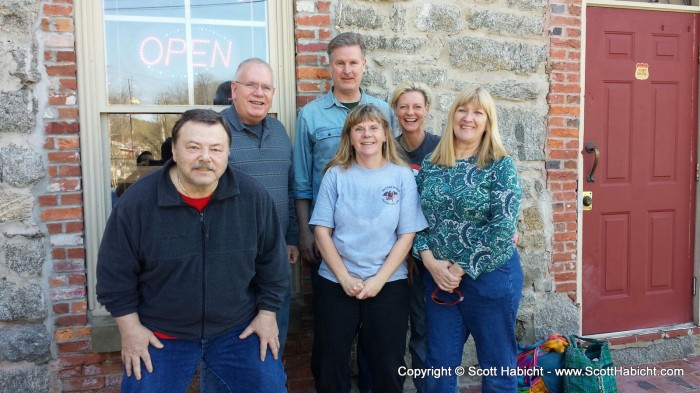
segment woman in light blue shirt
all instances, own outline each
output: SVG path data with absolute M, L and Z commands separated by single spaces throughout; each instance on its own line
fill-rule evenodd
M 348 374 L 351 345 L 359 328 L 373 378 L 373 390 L 383 392 L 402 392 L 405 378 L 398 370 L 403 366 L 407 331 L 409 290 L 407 282 L 406 256 L 410 249 L 415 233 L 426 227 L 413 174 L 397 153 L 389 122 L 381 110 L 372 105 L 359 105 L 349 113 L 342 131 L 338 152 L 327 166 L 310 223 L 315 225 L 316 243 L 324 260 L 319 269 L 320 280 L 314 303 L 314 341 L 312 357 L 312 368 L 318 392 L 344 392 L 343 379 Z

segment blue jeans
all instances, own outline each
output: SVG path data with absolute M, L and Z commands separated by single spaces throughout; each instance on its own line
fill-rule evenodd
M 455 367 L 461 365 L 464 344 L 470 335 L 474 338 L 479 365 L 483 370 L 495 368 L 496 375 L 482 377 L 482 393 L 512 393 L 517 391 L 517 380 L 515 376 L 502 375 L 500 371 L 502 367 L 514 369 L 516 365 L 517 347 L 515 335 L 515 324 L 522 292 L 523 276 L 518 254 L 516 250 L 508 261 L 491 272 L 483 273 L 475 280 L 465 275 L 458 287 L 464 296 L 464 300 L 456 305 L 440 305 L 431 300 L 426 302 L 426 310 L 428 334 L 428 367 L 450 369 L 452 374 L 437 378 L 427 378 L 427 391 L 434 393 L 455 393 L 457 378 L 454 373 Z M 426 297 L 431 299 L 431 294 L 437 286 L 429 272 L 424 278 Z
M 288 288 L 279 311 L 276 313 L 276 317 L 279 333 L 280 349 L 278 353 L 278 357 L 281 361 L 285 346 L 290 318 L 291 296 L 291 288 Z M 226 386 L 219 377 L 212 373 L 206 363 L 202 362 L 200 370 L 200 393 L 227 393 L 231 391 Z
M 149 345 L 149 352 L 153 366 L 153 373 L 148 373 L 142 363 L 142 379 L 137 381 L 133 374 L 130 378 L 123 374 L 121 392 L 157 393 L 162 392 L 185 392 L 200 361 L 206 364 L 209 371 L 228 392 L 286 392 L 286 377 L 281 360 L 274 360 L 268 348 L 265 362 L 260 361 L 258 336 L 254 334 L 242 340 L 237 338 L 250 323 L 245 323 L 223 335 L 212 339 L 192 340 L 161 340 L 165 347 L 159 350 Z M 203 379 L 200 384 L 206 384 Z

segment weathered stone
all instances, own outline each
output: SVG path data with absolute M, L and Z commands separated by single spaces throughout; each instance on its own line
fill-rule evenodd
M 512 100 L 532 100 L 537 98 L 540 92 L 546 95 L 548 86 L 543 86 L 540 90 L 535 83 L 520 82 L 515 80 L 506 80 L 493 84 L 489 84 L 484 87 L 491 93 L 494 98 L 502 98 Z
M 5 183 L 17 186 L 22 186 L 34 184 L 45 176 L 44 166 L 40 155 L 28 147 L 12 144 L 0 149 L 0 161 L 2 164 L 0 167 L 0 183 Z
M 542 15 L 531 16 L 529 15 L 518 15 L 489 9 L 476 11 L 469 17 L 469 27 L 472 29 L 485 29 L 493 33 L 506 34 L 518 36 L 541 36 L 544 26 L 544 19 Z
M 377 36 L 373 35 L 363 34 L 363 41 L 366 47 L 367 51 L 385 50 L 408 53 L 415 53 L 421 49 L 428 39 L 421 37 L 406 37 L 378 35 Z
M 42 2 L 38 0 L 0 0 L 0 32 L 16 35 L 19 32 L 29 35 L 33 24 L 36 22 L 39 10 Z
M 347 27 L 356 27 L 360 30 L 367 29 L 376 29 L 382 27 L 385 23 L 385 18 L 380 15 L 379 16 L 373 7 L 365 7 L 357 5 L 347 4 L 339 11 L 338 19 L 340 26 Z
M 25 84 L 32 84 L 37 82 L 41 79 L 41 75 L 37 67 L 37 57 L 33 54 L 37 53 L 38 49 L 36 43 L 33 43 L 29 51 L 29 48 L 21 47 L 13 51 L 13 56 L 17 66 L 17 70 L 12 74 L 17 77 Z
M 50 371 L 48 366 L 40 366 L 36 367 L 0 368 L 0 392 L 22 392 L 41 393 L 50 391 Z
M 615 366 L 620 367 L 648 363 L 652 361 L 656 362 L 681 359 L 685 358 L 694 353 L 694 348 L 698 336 L 692 337 L 687 336 L 670 339 L 658 340 L 651 342 L 638 343 L 627 348 L 614 350 L 611 352 Z
M 4 280 L 0 280 L 0 321 L 37 320 L 45 319 L 47 315 L 47 311 L 44 298 L 44 292 L 40 286 L 36 284 L 27 284 L 19 287 L 15 284 Z
M 12 241 L 7 243 L 2 246 L 2 250 L 5 256 L 5 261 L 10 269 L 16 272 L 21 276 L 37 276 L 41 274 L 42 269 L 45 259 L 45 252 L 43 246 L 43 240 L 34 240 Z
M 33 199 L 27 195 L 14 192 L 8 192 L 0 190 L 0 223 L 11 221 L 20 221 L 28 219 L 31 217 L 31 211 L 33 207 Z
M 548 2 L 547 0 L 507 0 L 508 8 L 514 8 L 525 11 L 544 11 L 545 7 L 547 6 Z
M 36 104 L 32 98 L 32 94 L 30 90 L 26 89 L 22 89 L 17 91 L 10 91 L 0 92 L 0 100 L 3 104 L 0 113 L 0 133 L 18 133 L 27 134 L 33 131 L 35 123 L 35 117 L 37 113 L 37 108 Z
M 373 61 L 378 65 L 384 67 L 388 69 L 393 69 L 399 67 L 405 67 L 406 62 L 410 62 L 411 66 L 422 65 L 435 65 L 435 59 L 428 56 L 422 56 L 415 54 L 417 55 L 405 55 L 404 57 L 400 57 L 395 55 L 389 56 L 385 56 L 381 55 L 372 57 Z
M 544 44 L 530 44 L 514 41 L 499 41 L 477 37 L 461 37 L 448 43 L 450 63 L 455 67 L 470 71 L 510 71 L 522 74 L 535 73 L 546 58 L 546 48 Z
M 533 206 L 522 209 L 518 226 L 520 230 L 527 231 L 536 231 L 544 229 L 544 223 L 541 215 L 539 209 Z
M 534 305 L 533 322 L 534 320 L 534 338 L 539 339 L 544 338 L 555 332 L 562 334 L 572 334 L 578 331 L 579 312 L 577 308 L 567 295 L 559 293 L 553 293 L 537 293 Z
M 437 87 L 443 84 L 447 77 L 447 73 L 445 69 L 441 68 L 422 68 L 410 67 L 412 68 L 398 69 L 394 71 L 393 79 L 396 84 L 407 82 L 421 82 L 432 87 Z
M 0 361 L 9 361 L 13 362 L 24 361 L 42 363 L 47 362 L 50 358 L 49 346 L 51 341 L 51 337 L 48 332 L 45 326 L 41 324 L 34 324 L 32 325 L 18 325 L 5 327 L 0 330 Z
M 296 3 L 296 11 L 299 13 L 312 13 L 316 12 L 316 9 L 314 1 L 304 0 L 297 0 Z
M 522 249 L 520 236 L 518 240 L 521 264 L 523 271 L 523 286 L 526 288 L 533 288 L 534 283 L 546 276 L 547 267 L 551 258 L 548 253 L 540 251 L 529 251 Z
M 0 42 L 0 69 L 4 71 L 0 75 L 0 91 L 13 91 L 20 90 L 22 86 L 19 78 L 13 74 L 18 70 L 18 65 L 15 59 L 14 51 L 18 49 L 16 45 L 12 42 Z
M 527 161 L 544 159 L 545 124 L 545 116 L 531 110 L 528 110 L 517 107 L 508 107 L 500 105 L 497 110 L 499 129 L 504 145 L 508 151 L 515 154 L 519 160 Z
M 387 88 L 387 80 L 385 74 L 379 71 L 373 70 L 368 67 L 363 75 L 362 82 L 362 87 L 368 86 L 372 86 L 385 89 Z
M 447 93 L 446 94 L 442 94 L 438 96 L 438 106 L 440 110 L 445 111 L 449 111 L 455 99 L 456 95 L 457 94 Z
M 50 242 L 51 246 L 56 247 L 71 247 L 80 246 L 84 244 L 84 239 L 82 234 L 54 234 L 50 236 Z
M 440 32 L 455 33 L 462 29 L 463 25 L 459 9 L 455 6 L 439 4 L 428 3 L 421 6 L 416 17 L 416 26 L 420 31 L 435 32 Z
M 395 5 L 393 7 L 393 13 L 390 19 L 392 23 L 392 31 L 397 32 L 401 32 L 405 30 L 406 14 L 406 10 L 403 6 Z

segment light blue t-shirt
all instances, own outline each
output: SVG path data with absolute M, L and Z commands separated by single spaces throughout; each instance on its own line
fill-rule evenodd
M 331 167 L 323 178 L 310 224 L 334 228 L 332 239 L 348 271 L 354 276 L 364 280 L 376 274 L 385 261 L 400 234 L 414 233 L 427 227 L 427 222 L 422 212 L 414 176 L 410 168 L 391 163 L 387 163 L 380 168 L 366 169 L 356 164 L 345 170 L 338 166 Z M 321 276 L 334 282 L 338 282 L 324 260 L 318 270 Z M 387 281 L 393 281 L 407 278 L 407 270 L 405 261 Z
M 294 195 L 296 199 L 307 199 L 312 200 L 311 207 L 313 209 L 323 176 L 323 168 L 335 155 L 337 151 L 343 126 L 349 111 L 334 95 L 331 90 L 327 94 L 305 105 L 299 113 L 296 124 L 293 157 L 293 164 L 295 176 L 294 187 Z M 396 123 L 392 112 L 386 102 L 367 94 L 361 88 L 361 98 L 358 104 L 372 104 L 381 109 L 388 118 L 393 130 Z

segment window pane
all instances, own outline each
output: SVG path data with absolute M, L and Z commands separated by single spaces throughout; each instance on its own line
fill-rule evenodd
M 110 148 L 110 164 L 112 199 L 112 203 L 137 180 L 146 174 L 151 172 L 163 164 L 171 155 L 169 146 L 165 141 L 171 134 L 172 127 L 180 116 L 179 114 L 144 114 L 138 115 L 114 114 L 108 116 Z M 139 164 L 136 159 L 144 152 L 151 152 L 151 157 L 144 156 Z
M 104 15 L 142 16 L 182 17 L 185 17 L 185 0 L 104 0 Z M 212 2 L 217 0 L 211 0 Z
M 120 1 L 105 1 L 105 53 L 108 99 L 110 104 L 189 105 L 211 105 L 218 85 L 233 78 L 238 64 L 246 58 L 257 56 L 269 62 L 266 2 L 257 0 L 185 0 L 183 7 L 189 5 L 192 17 L 182 17 L 162 16 L 172 14 L 170 5 L 163 5 L 164 13 L 157 16 L 147 15 L 137 6 L 131 11 Z

